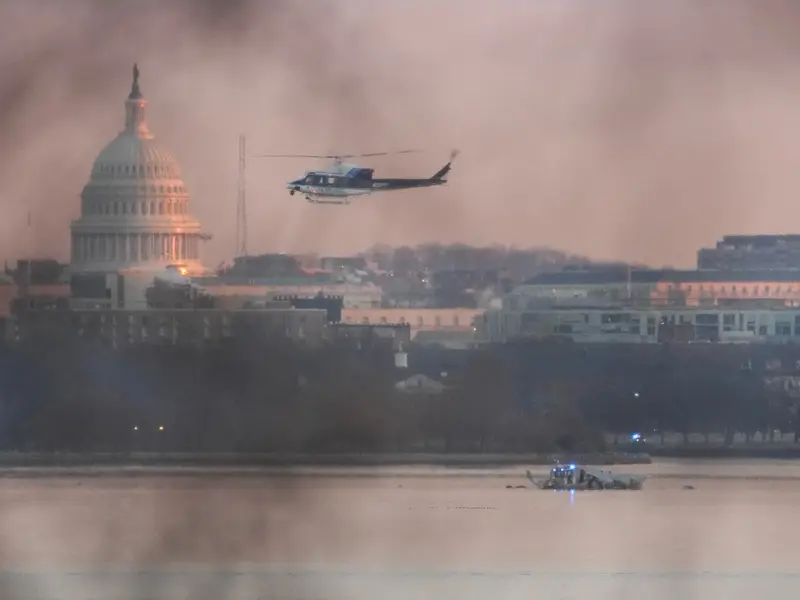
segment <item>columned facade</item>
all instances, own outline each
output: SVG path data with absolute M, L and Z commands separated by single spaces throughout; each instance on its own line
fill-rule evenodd
M 72 233 L 72 263 L 77 265 L 94 262 L 107 263 L 111 262 L 134 263 L 157 261 L 179 262 L 186 261 L 198 261 L 200 257 L 199 247 L 200 243 L 199 237 L 191 234 L 149 233 Z
M 139 90 L 138 70 L 135 65 L 131 93 L 125 102 L 125 128 L 100 153 L 93 166 L 90 178 L 81 195 L 81 216 L 71 224 L 71 260 L 73 272 L 111 272 L 129 268 L 146 267 L 162 268 L 171 265 L 184 267 L 191 272 L 201 271 L 200 253 L 201 245 L 209 236 L 203 233 L 200 223 L 190 215 L 190 198 L 176 161 L 171 154 L 158 145 L 148 127 L 146 116 L 147 102 Z

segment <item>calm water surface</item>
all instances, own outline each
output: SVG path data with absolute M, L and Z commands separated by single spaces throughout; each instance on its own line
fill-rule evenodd
M 607 599 L 748 598 L 770 594 L 775 598 L 800 598 L 800 464 L 775 462 L 717 463 L 693 461 L 664 463 L 619 470 L 651 474 L 643 492 L 556 493 L 506 487 L 526 484 L 520 468 L 465 470 L 413 468 L 310 470 L 300 477 L 269 477 L 243 473 L 224 476 L 214 473 L 183 475 L 125 474 L 12 476 L 0 479 L 0 599 L 111 599 L 179 598 L 258 599 L 560 598 Z

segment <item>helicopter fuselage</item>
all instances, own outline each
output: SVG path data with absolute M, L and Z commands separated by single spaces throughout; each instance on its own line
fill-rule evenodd
M 433 176 L 429 178 L 419 179 L 397 178 L 387 178 L 377 179 L 373 178 L 374 169 L 345 165 L 337 165 L 333 170 L 316 172 L 307 172 L 305 176 L 287 184 L 291 196 L 297 193 L 303 194 L 308 201 L 314 203 L 348 204 L 350 197 L 367 195 L 377 192 L 383 192 L 443 185 L 447 182 L 445 178 L 450 168 L 450 162 Z

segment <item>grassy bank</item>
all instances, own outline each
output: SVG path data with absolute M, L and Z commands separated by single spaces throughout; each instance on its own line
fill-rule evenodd
M 222 454 L 176 453 L 91 454 L 55 453 L 51 454 L 31 453 L 0 453 L 0 468 L 37 467 L 139 466 L 233 467 L 350 466 L 433 466 L 469 468 L 523 465 L 539 466 L 568 461 L 589 465 L 648 464 L 652 461 L 649 455 L 642 453 L 616 452 L 617 453 L 560 455 L 520 454 L 337 454 Z

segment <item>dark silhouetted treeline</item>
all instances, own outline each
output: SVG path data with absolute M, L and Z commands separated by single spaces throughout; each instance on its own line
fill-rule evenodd
M 617 434 L 622 441 L 635 432 L 644 432 L 653 444 L 661 443 L 665 434 L 676 434 L 686 440 L 690 434 L 720 437 L 728 444 L 736 437 L 750 439 L 757 433 L 772 439 L 776 432 L 797 434 L 800 429 L 800 345 L 660 344 L 578 344 L 556 340 L 499 345 L 485 351 L 508 370 L 517 401 L 530 412 L 545 402 L 562 406 L 566 404 L 579 413 L 583 421 L 607 434 Z M 464 369 L 470 353 L 416 348 L 411 355 L 411 368 L 434 364 L 444 372 Z
M 391 352 L 327 349 L 313 352 L 284 345 L 257 345 L 239 340 L 208 349 L 154 345 L 112 351 L 71 337 L 4 347 L 0 352 L 0 450 L 98 452 L 163 451 L 194 452 L 590 452 L 602 449 L 604 432 L 627 436 L 633 431 L 721 434 L 729 441 L 734 434 L 796 430 L 797 398 L 781 379 L 791 380 L 800 356 L 794 348 L 756 349 L 739 346 L 592 346 L 551 343 L 506 346 L 471 352 L 414 350 L 408 371 L 395 369 Z M 395 389 L 396 382 L 421 371 L 440 376 L 446 389 L 440 394 L 408 394 Z
M 626 344 L 580 344 L 549 342 L 514 344 L 498 347 L 497 354 L 512 365 L 522 397 L 537 398 L 547 386 L 568 384 L 573 387 L 567 396 L 581 401 L 583 417 L 606 432 L 625 435 L 635 432 L 647 432 L 655 443 L 665 433 L 719 435 L 729 444 L 736 433 L 749 439 L 757 432 L 771 436 L 777 432 L 797 432 L 800 427 L 797 417 L 800 404 L 797 384 L 800 380 L 800 347 L 789 345 L 671 344 L 648 345 Z
M 365 352 L 330 349 L 312 352 L 284 345 L 266 346 L 235 342 L 208 349 L 154 345 L 115 350 L 85 343 L 75 338 L 61 338 L 38 344 L 28 343 L 3 348 L 0 358 L 0 449 L 21 451 L 122 452 L 134 451 L 235 452 L 344 452 L 557 450 L 591 450 L 601 443 L 598 435 L 591 435 L 580 414 L 564 403 L 528 412 L 516 402 L 513 385 L 505 365 L 489 355 L 475 354 L 460 373 L 452 373 L 445 393 L 434 395 L 403 394 L 395 390 L 395 382 L 411 373 L 397 374 L 391 352 Z

